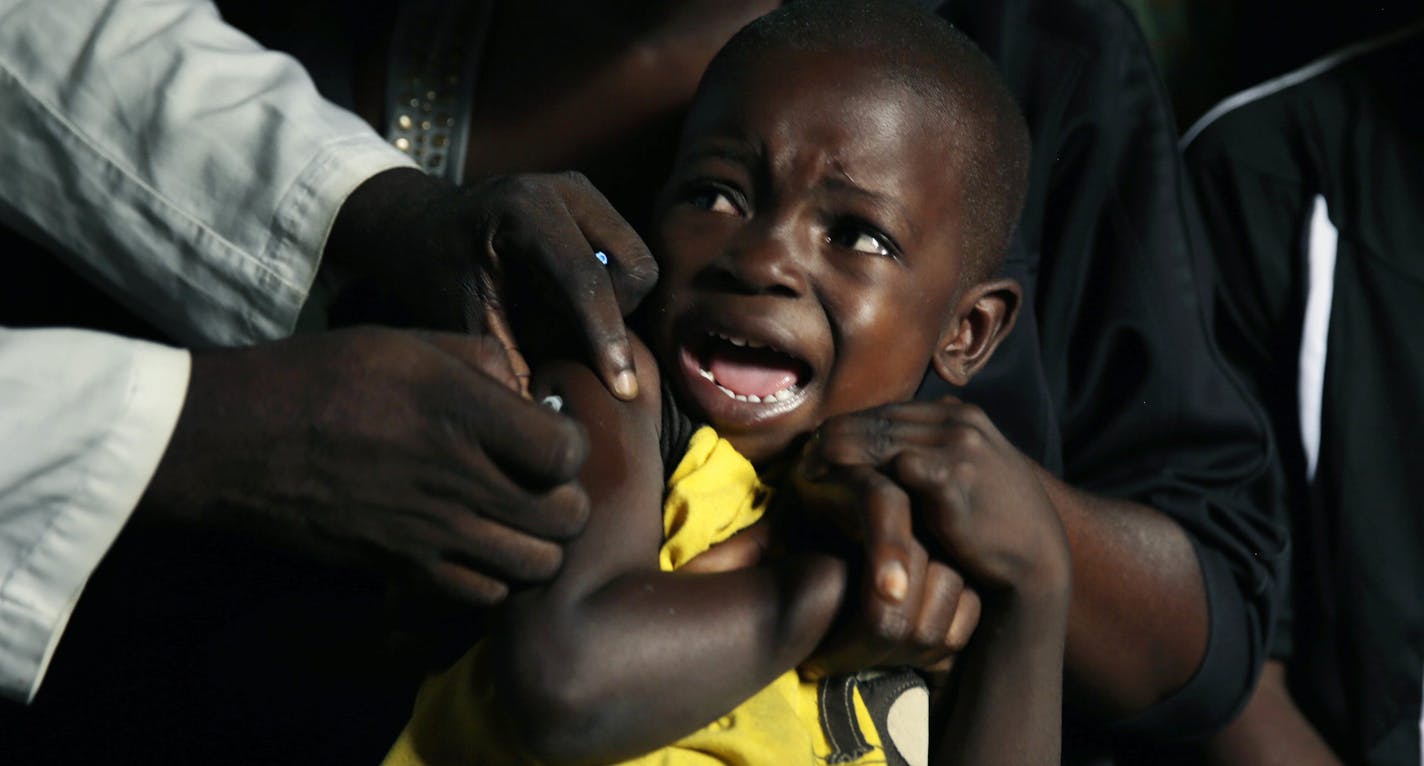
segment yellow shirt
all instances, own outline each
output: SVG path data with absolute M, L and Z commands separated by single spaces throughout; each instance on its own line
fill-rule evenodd
M 624 763 L 640 765 L 690 766 L 708 764 L 878 764 L 906 762 L 884 752 L 875 718 L 865 702 L 857 679 L 839 679 L 821 683 L 803 682 L 793 668 L 718 720 L 666 747 Z M 752 465 L 708 426 L 694 433 L 686 453 L 669 480 L 664 509 L 664 541 L 660 553 L 661 569 L 672 572 L 700 553 L 756 522 L 764 513 L 770 492 L 759 480 Z M 488 660 L 483 646 L 476 646 L 453 667 L 427 680 L 418 695 L 413 716 L 385 760 L 385 766 L 463 766 L 522 762 L 491 714 L 497 703 L 485 668 Z M 925 723 L 916 693 L 901 694 L 914 683 L 897 682 L 892 708 L 912 707 L 908 726 L 891 716 L 888 728 L 904 746 L 898 728 L 920 728 L 918 745 L 900 749 L 921 751 Z M 838 708 L 844 720 L 840 726 L 822 726 L 823 712 L 834 717 Z M 923 752 L 910 756 L 910 763 L 923 762 Z M 833 748 L 825 732 L 832 730 L 838 746 Z

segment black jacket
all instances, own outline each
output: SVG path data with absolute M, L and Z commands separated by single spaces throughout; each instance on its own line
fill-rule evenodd
M 1220 272 L 1218 295 L 1223 349 L 1241 366 L 1270 412 L 1281 448 L 1294 540 L 1290 619 L 1280 623 L 1276 652 L 1288 658 L 1290 689 L 1302 709 L 1346 763 L 1419 764 L 1424 661 L 1424 446 L 1416 440 L 1424 429 L 1424 224 L 1424 107 L 1418 101 L 1424 64 L 1424 23 L 1404 35 L 1332 56 L 1227 102 L 1193 130 L 1187 155 Z M 1326 300 L 1325 351 L 1319 399 L 1300 394 L 1301 350 L 1309 295 Z M 1311 477 L 1301 426 L 1318 424 L 1318 451 Z
M 1005 270 L 1024 285 L 1026 302 L 1016 328 L 964 396 L 982 405 L 1017 446 L 1074 486 L 1102 495 L 1136 500 L 1166 513 L 1186 530 L 1200 559 L 1210 605 L 1211 627 L 1207 655 L 1199 671 L 1183 689 L 1144 713 L 1113 728 L 1115 738 L 1183 739 L 1205 734 L 1225 724 L 1247 697 L 1264 656 L 1273 613 L 1274 584 L 1285 559 L 1284 527 L 1273 511 L 1276 496 L 1266 419 L 1224 363 L 1213 340 L 1210 271 L 1204 244 L 1192 239 L 1191 215 L 1170 104 L 1149 51 L 1130 13 L 1114 0 L 947 0 L 939 12 L 971 37 L 997 63 L 1025 113 L 1034 142 L 1027 204 Z M 948 387 L 928 378 L 920 395 L 940 396 Z

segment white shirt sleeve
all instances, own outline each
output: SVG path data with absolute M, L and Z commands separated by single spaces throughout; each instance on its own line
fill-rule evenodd
M 314 279 L 325 240 L 341 204 L 361 182 L 383 170 L 413 163 L 355 116 L 321 99 L 303 68 L 289 56 L 266 50 L 222 21 L 211 1 L 193 0 L 0 0 L 0 220 L 47 239 L 69 263 L 150 321 L 186 344 L 243 345 L 289 334 Z
M 32 699 L 83 586 L 128 519 L 156 469 L 181 412 L 189 378 L 190 358 L 187 352 L 110 335 L 78 330 L 0 330 L 0 524 L 0 695 L 23 701 Z

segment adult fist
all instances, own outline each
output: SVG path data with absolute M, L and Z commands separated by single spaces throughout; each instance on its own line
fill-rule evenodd
M 800 670 L 809 677 L 850 672 L 876 666 L 910 665 L 933 671 L 946 671 L 957 653 L 964 648 L 978 623 L 980 607 L 978 596 L 953 567 L 932 557 L 916 537 L 910 497 L 894 480 L 868 466 L 852 466 L 813 479 L 797 468 L 789 488 L 795 497 L 790 501 L 810 523 L 832 521 L 858 551 L 852 554 L 860 568 L 859 584 L 847 591 L 839 624 Z
M 824 423 L 802 457 L 803 474 L 818 476 L 875 468 L 904 492 L 913 513 L 915 529 L 922 530 L 933 555 L 944 557 L 984 590 L 1065 590 L 1071 569 L 1063 526 L 1028 461 L 1005 438 L 981 409 L 948 396 L 943 401 L 894 404 L 833 418 Z M 857 528 L 863 520 L 843 517 L 836 520 L 844 527 Z
M 364 328 L 296 338 L 249 348 L 195 353 L 189 390 L 177 428 L 146 496 L 148 508 L 184 520 L 245 531 L 281 547 L 398 573 L 431 583 L 467 603 L 486 605 L 502 600 L 512 584 L 542 581 L 555 575 L 562 561 L 560 542 L 580 533 L 588 513 L 588 498 L 574 480 L 587 454 L 586 436 L 575 422 L 518 397 L 504 347 L 494 338 Z

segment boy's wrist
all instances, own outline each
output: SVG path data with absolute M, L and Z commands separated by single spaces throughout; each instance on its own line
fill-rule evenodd
M 1065 580 L 1058 583 L 1028 588 L 1011 588 L 1001 590 L 985 598 L 985 607 L 979 631 L 991 643 L 997 646 L 1007 645 L 1020 646 L 1039 643 L 1056 645 L 1061 649 L 1065 641 L 1071 593 L 1070 584 Z

